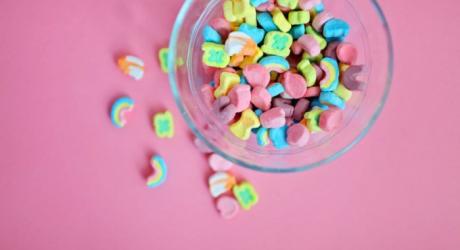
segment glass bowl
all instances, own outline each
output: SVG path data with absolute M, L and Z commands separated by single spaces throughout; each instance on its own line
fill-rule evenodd
M 242 141 L 233 136 L 228 130 L 228 126 L 219 121 L 202 99 L 200 89 L 203 84 L 207 84 L 211 81 L 211 77 L 205 73 L 202 63 L 202 56 L 201 45 L 203 41 L 201 34 L 203 28 L 213 17 L 223 17 L 222 8 L 222 0 L 186 0 L 177 17 L 170 40 L 168 61 L 169 67 L 169 80 L 175 98 L 182 115 L 195 135 L 204 142 L 215 152 L 238 165 L 259 171 L 279 173 L 304 171 L 327 163 L 338 158 L 359 142 L 369 131 L 381 112 L 390 90 L 393 68 L 393 49 L 390 31 L 382 11 L 377 2 L 372 0 L 323 0 L 326 9 L 335 16 L 348 22 L 352 28 L 346 41 L 354 43 L 360 53 L 358 63 L 366 66 L 364 77 L 367 83 L 365 90 L 360 92 L 353 92 L 353 98 L 347 103 L 342 126 L 333 132 L 313 134 L 308 145 L 301 148 L 290 147 L 282 150 L 278 150 L 271 147 L 259 147 L 254 137 L 247 141 Z

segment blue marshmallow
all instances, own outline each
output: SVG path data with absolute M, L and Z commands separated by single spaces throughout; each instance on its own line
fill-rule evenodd
M 345 101 L 338 96 L 338 95 L 333 92 L 321 92 L 319 99 L 320 103 L 330 106 L 335 106 L 339 108 L 340 109 L 344 110 L 346 105 L 345 106 Z
M 305 25 L 301 24 L 302 25 L 296 25 L 292 26 L 291 31 L 290 29 L 290 34 L 291 34 L 294 40 L 296 40 L 300 38 L 301 36 L 305 34 Z
M 262 42 L 265 36 L 265 31 L 256 27 L 253 26 L 246 23 L 244 23 L 240 25 L 239 30 L 240 31 L 248 35 L 258 44 Z
M 206 25 L 203 30 L 202 35 L 205 42 L 210 42 L 220 44 L 222 43 L 222 39 L 219 33 L 209 25 Z
M 331 41 L 332 40 L 341 40 L 345 39 L 348 35 L 350 31 L 350 26 L 344 21 L 343 20 L 334 18 L 326 22 L 323 27 L 323 35 L 326 39 L 327 40 Z
M 270 13 L 266 12 L 261 12 L 257 14 L 257 20 L 261 27 L 267 32 L 273 31 L 277 31 L 278 29 L 274 22 L 273 23 L 273 19 Z
M 273 128 L 269 129 L 269 136 L 275 148 L 279 149 L 283 149 L 288 147 L 289 146 L 287 140 L 287 131 L 288 127 L 286 126 L 282 126 L 284 127 L 277 128 Z

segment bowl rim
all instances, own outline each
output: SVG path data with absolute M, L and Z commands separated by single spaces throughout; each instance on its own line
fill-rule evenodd
M 186 0 L 180 10 L 175 21 L 171 35 L 169 44 L 168 63 L 168 72 L 170 86 L 172 90 L 175 101 L 180 111 L 188 126 L 197 138 L 203 141 L 213 152 L 218 154 L 228 160 L 240 166 L 253 170 L 266 173 L 291 173 L 302 172 L 332 162 L 346 153 L 363 139 L 374 125 L 382 112 L 389 95 L 392 84 L 394 68 L 394 51 L 392 35 L 386 18 L 380 5 L 377 0 L 369 0 L 377 13 L 382 23 L 387 40 L 388 54 L 389 55 L 388 62 L 387 77 L 384 92 L 378 105 L 371 117 L 366 127 L 360 132 L 358 136 L 354 139 L 346 146 L 322 160 L 312 163 L 302 167 L 276 168 L 260 166 L 256 164 L 249 164 L 233 157 L 229 155 L 222 150 L 216 147 L 205 138 L 199 131 L 192 120 L 185 107 L 182 101 L 176 81 L 175 66 L 175 62 L 178 36 L 186 15 L 193 4 L 194 0 Z

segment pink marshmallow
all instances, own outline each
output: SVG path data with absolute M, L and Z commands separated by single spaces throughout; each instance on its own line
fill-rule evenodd
M 287 131 L 287 142 L 290 144 L 288 145 L 300 147 L 307 145 L 310 137 L 310 133 L 306 127 L 301 124 L 297 123 L 289 127 Z
M 252 64 L 247 66 L 243 69 L 243 74 L 248 82 L 252 87 L 260 86 L 266 88 L 270 81 L 270 73 L 267 68 L 259 64 Z
M 332 14 L 326 11 L 324 11 L 315 16 L 315 17 L 312 22 L 312 25 L 315 30 L 319 32 L 322 32 L 322 28 L 325 23 L 333 18 Z
M 222 122 L 227 123 L 228 123 L 233 120 L 237 112 L 237 110 L 236 106 L 230 103 L 230 98 L 227 96 L 223 96 L 214 101 L 214 102 L 212 107 L 213 111 Z
M 214 94 L 213 95 L 214 90 L 210 85 L 206 84 L 202 86 L 200 90 L 204 101 L 210 108 L 215 99 Z
M 288 71 L 283 74 L 281 81 L 284 85 L 285 91 L 289 96 L 295 99 L 296 99 L 300 98 L 304 96 L 307 90 L 307 85 L 305 79 L 305 78 L 298 74 Z
M 295 121 L 300 122 L 304 117 L 305 112 L 308 110 L 310 103 L 310 102 L 308 99 L 304 98 L 303 99 L 299 99 L 294 108 L 293 115 L 294 116 L 292 116 Z
M 336 50 L 337 56 L 338 59 L 343 63 L 352 65 L 355 64 L 358 56 L 358 52 L 356 48 L 353 44 L 349 43 L 340 43 L 337 48 Z
M 308 88 L 305 94 L 305 97 L 317 97 L 319 96 L 321 92 L 321 88 L 319 86 L 316 86 Z
M 303 35 L 295 42 L 298 43 L 301 48 L 311 56 L 315 57 L 319 55 L 321 52 L 320 44 L 319 43 L 314 37 L 314 36 L 307 34 L 308 35 Z
M 209 23 L 209 25 L 221 35 L 223 39 L 227 38 L 229 34 L 232 30 L 231 28 L 231 24 L 224 18 L 213 18 Z
M 214 153 L 209 156 L 208 161 L 209 164 L 212 169 L 217 172 L 222 171 L 227 171 L 231 169 L 233 165 L 233 163 L 227 160 L 221 156 L 217 154 Z
M 275 107 L 263 113 L 260 117 L 260 121 L 262 126 L 266 128 L 279 128 L 285 125 L 286 124 L 285 111 L 280 107 Z
M 232 88 L 228 95 L 230 99 L 230 101 L 236 108 L 236 112 L 241 112 L 249 108 L 251 100 L 251 89 L 249 85 L 245 85 L 241 84 Z
M 270 109 L 272 96 L 270 94 L 265 88 L 261 87 L 256 87 L 252 90 L 251 97 L 251 103 L 258 108 L 264 111 Z
M 300 0 L 299 3 L 299 7 L 303 10 L 308 11 L 312 10 L 315 6 L 321 3 L 321 0 Z
M 331 108 L 321 113 L 319 121 L 319 125 L 322 130 L 328 132 L 337 129 L 341 124 L 343 120 L 343 114 L 341 110 L 336 108 Z

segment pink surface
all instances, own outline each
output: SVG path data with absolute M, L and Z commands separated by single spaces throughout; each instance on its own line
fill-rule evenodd
M 459 110 L 460 85 L 457 74 L 460 63 L 459 2 L 451 0 L 433 2 L 427 0 L 381 1 L 393 30 L 396 53 L 394 86 L 384 112 L 370 134 L 348 154 L 328 166 L 298 174 L 275 175 L 237 170 L 255 184 L 260 194 L 260 204 L 248 213 L 241 213 L 232 222 L 220 219 L 206 187 L 206 176 L 209 172 L 205 159 L 194 148 L 188 131 L 173 102 L 166 75 L 162 74 L 156 61 L 156 50 L 167 43 L 174 18 L 181 4 L 179 0 L 161 1 L 161 10 L 154 0 L 109 1 L 87 0 L 44 0 L 40 1 L 2 0 L 0 4 L 0 112 L 2 119 L 0 134 L 0 249 L 10 250 L 137 249 L 240 249 L 292 249 L 455 250 L 460 248 L 460 162 L 458 158 L 460 145 Z M 124 130 L 114 129 L 107 115 L 110 103 L 117 97 L 125 94 L 137 99 L 137 110 Z M 145 80 L 136 82 L 121 74 L 115 66 L 115 56 L 126 51 L 145 58 L 147 70 Z M 166 108 L 171 109 L 177 118 L 177 136 L 172 140 L 160 140 L 155 137 L 150 124 L 151 115 Z M 146 189 L 145 179 L 149 172 L 149 159 L 153 151 L 163 155 L 170 165 L 169 178 L 165 185 L 155 190 Z

